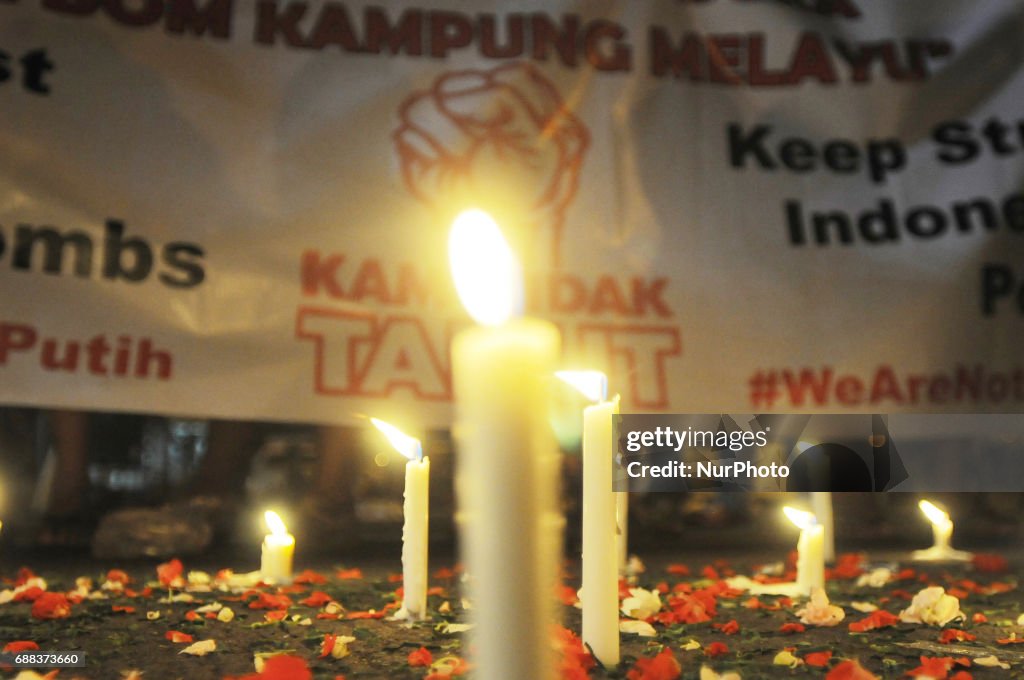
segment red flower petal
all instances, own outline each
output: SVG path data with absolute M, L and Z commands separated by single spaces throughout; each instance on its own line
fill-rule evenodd
M 14 595 L 12 601 L 18 602 L 25 601 L 31 601 L 33 602 L 46 592 L 37 586 L 32 586 Z
M 987 623 L 988 621 L 986 614 L 980 613 L 975 613 L 972 617 L 972 623 Z
M 629 670 L 626 676 L 628 680 L 674 680 L 681 675 L 681 666 L 674 656 L 670 648 L 666 647 L 656 657 L 644 657 L 637 660 L 633 668 Z
M 1009 567 L 1008 561 L 1000 555 L 989 553 L 975 553 L 972 559 L 972 563 L 975 570 L 984 573 L 1004 573 L 1008 571 Z
M 163 563 L 157 566 L 156 571 L 159 580 L 161 584 L 167 587 L 177 586 L 182 583 L 181 578 L 183 571 L 183 564 L 179 559 L 175 558 L 166 563 Z
M 847 660 L 840 663 L 828 672 L 824 680 L 878 680 L 878 677 L 860 665 L 858 661 L 854 660 Z
M 70 604 L 64 594 L 45 592 L 36 599 L 32 606 L 31 615 L 35 618 L 44 620 L 65 618 L 70 615 Z
M 324 658 L 330 655 L 336 643 L 337 635 L 328 633 L 324 637 L 321 647 L 321 652 L 318 658 Z
M 119 569 L 112 569 L 107 572 L 106 578 L 108 581 L 125 584 L 131 581 L 127 573 Z
M 300 601 L 300 604 L 309 607 L 321 607 L 332 601 L 331 596 L 322 591 L 313 591 L 310 596 Z
M 263 592 L 259 592 L 255 600 L 249 603 L 249 608 L 254 609 L 286 609 L 292 605 L 292 600 L 286 595 L 279 595 Z
M 713 624 L 713 628 L 718 630 L 727 635 L 732 635 L 740 631 L 740 626 L 736 620 L 732 620 L 721 624 Z
M 563 584 L 556 587 L 556 597 L 564 606 L 573 606 L 578 600 L 576 590 L 570 586 Z
M 804 625 L 800 623 L 790 622 L 784 624 L 779 628 L 780 632 L 785 633 L 803 633 L 806 629 Z
M 729 649 L 726 644 L 719 642 L 713 642 L 705 647 L 704 652 L 706 656 L 713 658 L 725 655 L 725 654 L 729 653 Z
M 685 576 L 689 576 L 691 572 L 688 566 L 684 564 L 670 564 L 666 569 L 667 573 L 676 575 Z
M 30 579 L 36 576 L 34 572 L 30 568 L 23 566 L 18 571 L 14 584 L 16 587 L 23 585 Z
M 232 679 L 234 680 L 312 680 L 312 673 L 303 657 L 287 654 L 283 654 L 270 657 L 266 659 L 261 673 L 249 674 Z
M 193 636 L 179 631 L 172 630 L 165 633 L 165 638 L 175 643 L 190 643 L 194 640 Z
M 433 662 L 433 657 L 431 652 L 424 647 L 420 647 L 420 648 L 409 653 L 408 658 L 409 665 L 414 667 L 418 666 L 429 667 Z
M 319 585 L 327 582 L 327 577 L 324 575 L 309 569 L 306 569 L 293 578 L 293 583 L 298 584 Z
M 1020 644 L 1024 643 L 1024 637 L 1020 638 L 1013 637 L 1015 638 L 1007 638 L 997 639 L 996 642 L 1001 645 Z
M 287 610 L 274 610 L 266 612 L 265 617 L 266 621 L 275 622 L 282 621 L 287 615 Z
M 116 605 L 112 605 L 112 611 L 116 613 L 120 613 L 131 614 L 136 611 L 135 607 L 129 606 Z
M 848 627 L 851 632 L 864 632 L 875 629 L 887 627 L 896 624 L 899 620 L 898 616 L 884 610 L 877 610 L 858 622 L 851 622 Z
M 963 630 L 950 628 L 943 630 L 939 637 L 939 642 L 945 644 L 949 644 L 953 642 L 972 641 L 976 639 L 976 636 Z
M 18 652 L 38 650 L 40 645 L 33 641 L 24 640 L 22 641 L 13 641 L 8 643 L 4 646 L 2 651 L 5 652 L 18 653 Z
M 812 652 L 803 657 L 803 659 L 808 666 L 821 667 L 828 666 L 833 653 L 827 650 L 826 651 Z
M 921 676 L 938 680 L 944 680 L 948 677 L 948 673 L 954 663 L 952 657 L 930 657 L 920 656 L 921 665 L 914 669 L 907 671 L 905 675 L 914 677 Z
M 362 579 L 363 575 L 361 569 L 357 568 L 350 568 L 352 569 L 339 570 L 336 575 L 338 579 L 345 580 Z

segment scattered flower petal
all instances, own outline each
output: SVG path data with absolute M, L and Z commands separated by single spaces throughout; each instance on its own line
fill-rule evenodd
M 204 656 L 216 650 L 216 641 L 211 639 L 196 642 L 181 650 L 178 654 L 187 654 L 195 656 Z
M 923 623 L 928 625 L 943 626 L 955 620 L 964 616 L 959 607 L 959 599 L 947 594 L 940 585 L 923 589 L 914 596 L 910 606 L 903 610 L 899 616 L 901 621 L 911 623 Z
M 844 619 L 845 613 L 842 608 L 830 604 L 827 595 L 823 589 L 815 588 L 812 592 L 808 603 L 796 613 L 802 623 L 817 626 L 835 626 Z
M 659 593 L 655 590 L 646 590 L 642 588 L 629 588 L 630 597 L 625 598 L 622 602 L 621 609 L 622 613 L 633 618 L 640 619 L 645 619 L 655 614 L 661 609 L 662 605 Z
M 790 668 L 795 668 L 803 664 L 803 660 L 797 657 L 788 649 L 784 649 L 776 654 L 773 660 L 773 665 L 779 665 L 786 666 Z
M 1010 664 L 1000 661 L 994 654 L 989 656 L 975 658 L 972 662 L 976 665 L 986 667 L 997 667 L 1003 669 L 1010 669 Z
M 657 633 L 653 626 L 645 621 L 639 620 L 621 620 L 619 624 L 619 632 L 629 634 L 636 634 L 642 637 L 654 637 Z
M 840 663 L 830 670 L 828 674 L 825 676 L 825 680 L 880 680 L 877 676 L 861 666 L 857 660 L 845 660 Z
M 671 649 L 667 647 L 654 657 L 640 657 L 627 673 L 627 680 L 674 680 L 681 675 L 681 666 L 672 653 Z

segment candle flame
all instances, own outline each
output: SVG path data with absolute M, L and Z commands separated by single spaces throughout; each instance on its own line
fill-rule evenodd
M 607 400 L 607 378 L 604 373 L 594 370 L 586 370 L 584 371 L 557 371 L 556 376 L 579 391 L 589 400 L 595 402 L 601 402 Z
M 948 513 L 939 508 L 928 500 L 921 500 L 918 505 L 920 509 L 926 516 L 933 525 L 937 525 L 944 524 L 950 521 Z
M 787 518 L 800 529 L 807 529 L 817 524 L 816 516 L 813 513 L 788 506 L 784 506 L 783 511 Z
M 264 513 L 265 522 L 268 528 L 273 535 L 283 537 L 288 535 L 287 529 L 284 523 L 278 514 L 273 511 L 269 510 Z
M 394 449 L 409 460 L 422 460 L 422 447 L 419 440 L 404 433 L 396 427 L 384 421 L 371 417 L 370 421 L 387 439 Z
M 456 289 L 463 305 L 477 323 L 490 326 L 500 325 L 522 312 L 523 283 L 520 265 L 495 220 L 483 210 L 473 209 L 460 213 L 453 222 L 448 242 L 450 266 Z

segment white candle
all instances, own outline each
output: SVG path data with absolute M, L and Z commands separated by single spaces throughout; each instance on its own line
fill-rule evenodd
M 618 595 L 618 551 L 616 508 L 616 495 L 612 488 L 612 465 L 615 452 L 612 415 L 619 413 L 619 396 L 607 402 L 607 381 L 604 375 L 595 371 L 562 371 L 557 376 L 576 387 L 590 399 L 599 403 L 585 407 L 582 448 L 583 478 L 582 538 L 582 640 L 604 667 L 616 667 L 620 661 Z
M 289 533 L 280 517 L 274 511 L 266 511 L 264 517 L 270 533 L 265 536 L 262 544 L 260 573 L 263 580 L 276 583 L 290 583 L 292 576 L 292 566 L 295 543 L 294 537 Z
M 628 561 L 628 524 L 629 502 L 629 493 L 625 491 L 615 492 L 616 502 L 616 519 L 618 532 L 617 539 L 618 568 L 621 575 L 625 575 L 627 571 Z
M 835 553 L 833 507 L 832 492 L 810 492 L 811 508 L 818 522 L 823 528 L 824 536 L 823 540 L 825 561 L 830 563 L 835 561 Z
M 929 549 L 913 551 L 913 559 L 927 561 L 968 561 L 972 559 L 972 553 L 954 549 L 951 544 L 951 538 L 953 531 L 953 523 L 946 512 L 927 500 L 920 500 L 919 507 L 932 524 L 933 536 L 933 544 Z
M 421 619 L 427 618 L 426 604 L 428 576 L 429 476 L 430 466 L 429 459 L 423 456 L 420 440 L 405 434 L 394 426 L 375 418 L 371 418 L 372 424 L 385 435 L 389 442 L 397 451 L 408 459 L 405 469 L 405 483 L 403 513 L 404 520 L 402 557 L 403 577 L 403 606 L 394 618 Z
M 786 506 L 783 509 L 785 514 L 801 531 L 797 547 L 798 552 L 796 589 L 799 594 L 808 595 L 815 588 L 824 588 L 824 531 L 822 526 L 816 522 L 815 514 Z
M 481 326 L 458 333 L 452 347 L 452 372 L 456 405 L 454 432 L 457 449 L 456 488 L 473 623 L 471 634 L 477 677 L 493 680 L 548 680 L 556 677 L 549 629 L 554 616 L 552 591 L 556 583 L 560 517 L 556 509 L 557 447 L 547 421 L 550 377 L 560 348 L 559 332 L 553 325 L 536 320 L 509 320 L 522 302 L 521 272 L 496 224 L 485 213 L 471 211 L 456 218 L 449 243 L 453 277 L 462 302 Z

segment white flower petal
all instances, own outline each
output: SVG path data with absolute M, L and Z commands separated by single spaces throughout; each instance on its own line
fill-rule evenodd
M 630 634 L 636 634 L 642 637 L 652 637 L 656 635 L 656 632 L 652 625 L 643 620 L 624 620 L 619 622 L 619 628 L 620 632 Z
M 216 650 L 216 645 L 215 640 L 210 639 L 193 643 L 179 652 L 179 654 L 186 654 L 198 656 L 203 656 Z
M 869 602 L 853 601 L 850 606 L 855 610 L 859 612 L 866 613 L 870 613 L 878 610 L 878 607 L 872 603 Z
M 646 619 L 659 611 L 662 606 L 659 593 L 655 590 L 646 590 L 642 588 L 629 588 L 630 596 L 623 599 L 621 610 L 624 615 L 638 619 Z
M 1010 664 L 1000 661 L 994 654 L 989 656 L 972 659 L 975 665 L 986 667 L 997 667 L 1003 669 L 1010 669 Z
M 837 626 L 845 617 L 845 612 L 839 607 L 830 604 L 828 597 L 824 590 L 816 587 L 812 592 L 809 602 L 800 610 L 796 612 L 803 624 L 818 626 Z
M 923 589 L 915 595 L 909 607 L 900 612 L 899 617 L 901 621 L 911 623 L 922 623 L 941 627 L 948 623 L 964 616 L 959 607 L 959 601 L 956 597 L 946 594 L 942 586 L 934 586 Z

